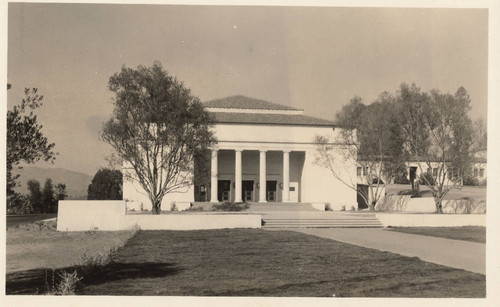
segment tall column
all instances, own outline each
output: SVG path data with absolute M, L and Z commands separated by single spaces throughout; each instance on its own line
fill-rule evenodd
M 260 160 L 259 158 L 260 164 L 260 173 L 259 171 L 260 176 L 259 183 L 260 181 L 259 196 L 259 203 L 265 203 L 267 202 L 266 197 L 266 150 L 260 150 Z
M 237 149 L 236 151 L 235 149 L 235 202 L 242 202 L 242 150 Z
M 211 195 L 210 202 L 219 202 L 218 197 L 218 150 L 213 149 L 211 153 Z
M 283 185 L 282 198 L 282 202 L 289 202 L 289 155 L 290 151 L 283 151 Z

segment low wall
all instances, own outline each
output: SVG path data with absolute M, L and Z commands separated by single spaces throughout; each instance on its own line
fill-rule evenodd
M 134 212 L 145 211 L 150 211 L 151 209 L 151 205 L 145 206 L 142 202 L 134 201 L 127 201 L 126 204 L 126 208 L 127 212 L 130 211 Z M 188 209 L 192 206 L 190 202 L 175 202 L 175 206 L 174 208 L 171 204 L 167 206 L 163 204 L 162 205 L 161 210 L 164 211 L 183 211 Z
M 408 195 L 390 195 L 384 197 L 375 208 L 378 211 L 392 211 L 411 212 L 432 213 L 436 212 L 434 198 L 430 197 L 416 198 L 412 198 Z M 486 203 L 484 200 L 464 199 L 459 200 L 443 200 L 442 207 L 444 213 L 457 214 L 482 214 L 486 213 Z
M 58 207 L 57 226 L 57 230 L 62 231 L 85 231 L 97 228 L 100 230 L 120 230 L 124 229 L 124 222 L 122 218 L 125 214 L 125 201 L 109 201 L 72 200 L 68 201 L 59 201 Z
M 141 229 L 146 230 L 191 230 L 212 229 L 235 228 L 261 228 L 261 215 L 255 214 L 229 213 L 195 213 L 158 215 L 146 214 L 126 214 L 126 206 L 125 201 L 59 201 L 59 205 L 57 221 L 57 231 L 81 231 L 94 230 L 113 231 L 130 229 L 137 226 Z
M 449 227 L 472 226 L 486 226 L 486 214 L 421 214 L 415 213 L 411 214 L 399 213 L 376 213 L 377 219 L 386 227 L 390 226 L 397 227 Z
M 235 228 L 261 228 L 261 215 L 253 214 L 223 214 L 200 214 L 185 214 L 179 215 L 175 214 L 169 215 L 127 215 L 125 218 L 127 224 L 132 226 L 136 225 L 143 230 L 193 230 L 212 229 Z

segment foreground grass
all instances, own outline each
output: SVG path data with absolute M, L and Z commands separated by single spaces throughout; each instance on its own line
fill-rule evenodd
M 133 235 L 135 231 L 99 232 L 95 231 L 77 232 L 57 232 L 55 222 L 37 222 L 8 228 L 6 238 L 6 294 L 28 294 L 43 293 L 46 281 L 51 281 L 54 275 L 63 270 L 72 271 L 78 265 L 90 257 L 105 255 L 112 249 L 122 246 Z
M 449 239 L 469 241 L 473 242 L 482 243 L 486 243 L 486 228 L 479 226 L 465 226 L 463 227 L 402 227 L 390 228 L 394 231 L 411 234 L 445 238 Z
M 183 231 L 141 231 L 117 251 L 113 261 L 91 280 L 87 280 L 86 286 L 77 293 L 88 295 L 163 295 L 218 296 L 308 296 L 312 297 L 329 296 L 436 297 L 485 297 L 485 276 L 461 270 L 424 262 L 418 259 L 347 244 L 290 231 L 280 231 L 248 230 L 238 229 L 233 230 Z

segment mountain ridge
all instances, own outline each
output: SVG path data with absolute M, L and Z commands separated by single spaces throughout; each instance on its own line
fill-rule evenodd
M 21 169 L 13 171 L 15 174 L 19 174 L 20 176 L 16 182 L 20 183 L 16 186 L 15 191 L 22 194 L 28 194 L 27 182 L 30 180 L 37 180 L 40 184 L 42 189 L 47 178 L 51 178 L 54 185 L 59 183 L 66 184 L 66 192 L 68 196 L 68 199 L 86 199 L 87 195 L 87 189 L 93 178 L 93 176 L 84 173 L 66 169 L 64 168 L 47 168 L 30 165 L 26 165 Z

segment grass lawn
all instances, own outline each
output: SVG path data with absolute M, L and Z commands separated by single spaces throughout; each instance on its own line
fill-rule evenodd
M 460 240 L 482 243 L 486 243 L 486 228 L 479 226 L 466 226 L 462 227 L 399 227 L 391 228 L 392 230 L 404 233 L 413 234 L 436 237 L 440 237 L 449 239 Z
M 229 230 L 185 231 L 140 231 L 115 253 L 113 262 L 104 267 L 99 273 L 83 281 L 85 286 L 76 293 L 87 295 L 152 295 L 205 296 L 298 296 L 321 297 L 342 296 L 367 297 L 485 297 L 485 276 L 435 264 L 424 262 L 414 257 L 406 257 L 386 252 L 356 246 L 291 231 L 268 231 L 256 229 L 235 229 Z
M 38 291 L 43 292 L 46 272 L 51 279 L 53 269 L 61 269 L 74 266 L 81 263 L 83 253 L 93 256 L 109 252 L 110 248 L 122 246 L 133 235 L 134 231 L 99 232 L 95 231 L 77 232 L 57 232 L 55 222 L 37 222 L 8 228 L 6 235 L 6 294 L 34 294 Z

